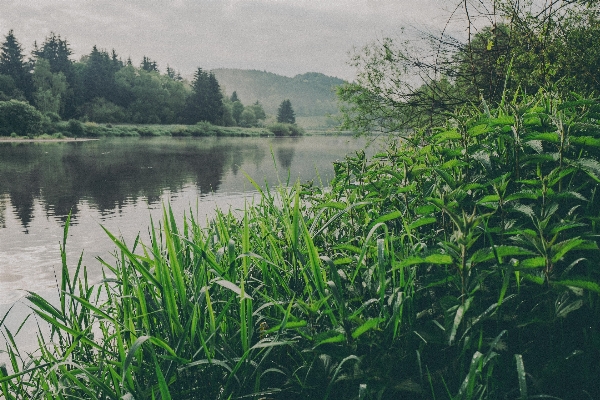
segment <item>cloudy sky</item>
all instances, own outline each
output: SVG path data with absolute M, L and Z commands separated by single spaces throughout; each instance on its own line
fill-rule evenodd
M 448 6 L 456 2 L 440 0 L 0 0 L 0 34 L 3 38 L 11 28 L 28 55 L 37 39 L 39 44 L 53 31 L 70 43 L 75 59 L 90 52 L 93 45 L 109 51 L 114 48 L 119 56 L 125 59 L 130 56 L 135 64 L 139 64 L 144 55 L 156 61 L 163 72 L 168 63 L 185 76 L 193 74 L 196 68 L 236 68 L 264 70 L 289 76 L 312 71 L 351 80 L 355 71 L 347 65 L 349 51 L 386 36 L 399 37 L 401 27 L 437 30 L 444 24 L 448 15 Z

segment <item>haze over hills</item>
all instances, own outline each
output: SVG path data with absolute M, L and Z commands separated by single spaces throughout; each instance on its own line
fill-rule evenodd
M 337 114 L 338 110 L 335 87 L 344 83 L 344 80 L 319 73 L 310 72 L 298 75 L 292 78 L 264 71 L 235 69 L 215 69 L 212 70 L 225 94 L 230 97 L 234 90 L 243 104 L 248 105 L 258 100 L 268 114 L 275 115 L 279 106 L 283 100 L 289 99 L 295 112 L 298 117 L 324 116 L 330 114 Z

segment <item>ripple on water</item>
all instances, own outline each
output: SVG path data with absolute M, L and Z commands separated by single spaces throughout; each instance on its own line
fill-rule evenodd
M 59 266 L 57 262 L 61 258 L 55 248 L 50 249 L 46 246 L 27 247 L 18 252 L 12 252 L 6 251 L 0 252 L 0 304 L 12 303 L 23 297 L 27 291 L 42 292 L 56 287 L 57 283 L 57 274 L 61 272 L 56 270 Z

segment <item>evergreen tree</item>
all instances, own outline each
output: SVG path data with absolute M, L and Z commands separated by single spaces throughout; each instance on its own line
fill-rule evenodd
M 280 105 L 278 109 L 277 116 L 277 122 L 284 123 L 295 124 L 295 114 L 292 107 L 290 100 L 286 98 Z
M 237 102 L 235 101 L 239 101 L 239 99 L 236 91 L 235 90 L 232 94 L 230 99 L 232 103 Z
M 239 100 L 235 100 L 237 101 L 232 102 L 232 116 L 236 124 L 239 125 L 241 116 L 244 110 L 244 106 Z
M 186 123 L 193 124 L 203 120 L 214 124 L 222 124 L 224 111 L 223 104 L 223 99 L 219 84 L 214 74 L 203 71 L 202 68 L 198 68 L 192 83 L 192 93 L 188 99 L 183 118 Z
M 166 71 L 166 75 L 171 79 L 175 79 L 176 75 L 175 69 L 174 71 L 167 63 Z
M 156 62 L 145 56 L 144 55 L 143 60 L 141 66 L 140 65 L 141 69 L 150 72 L 159 72 L 158 67 Z
M 17 41 L 13 33 L 11 29 L 6 37 L 5 41 L 2 45 L 0 53 L 0 74 L 8 76 L 12 78 L 17 89 L 22 92 L 26 99 L 31 102 L 33 98 L 33 83 L 31 77 L 29 65 L 24 60 L 22 51 L 22 47 Z
M 114 101 L 118 96 L 114 76 L 116 67 L 114 61 L 106 51 L 99 51 L 95 45 L 92 50 L 88 58 L 83 75 L 84 98 L 86 102 L 102 97 L 110 101 Z

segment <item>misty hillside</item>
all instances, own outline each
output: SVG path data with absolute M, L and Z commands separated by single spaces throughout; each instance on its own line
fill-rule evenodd
M 276 115 L 277 109 L 283 100 L 289 99 L 297 116 L 323 116 L 329 114 L 336 114 L 338 110 L 334 87 L 345 82 L 341 79 L 318 73 L 308 73 L 296 76 L 292 78 L 268 72 L 255 70 L 225 69 L 214 69 L 213 72 L 227 96 L 231 96 L 232 92 L 236 91 L 239 98 L 243 104 L 250 104 L 258 100 L 268 114 Z

